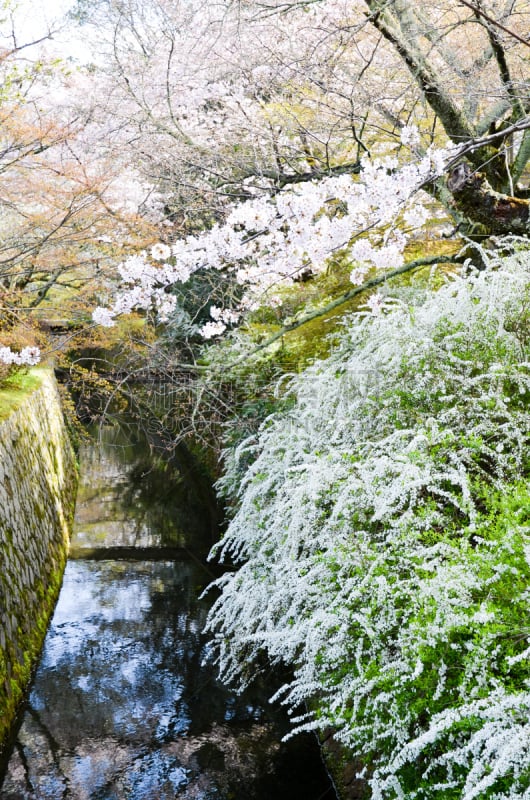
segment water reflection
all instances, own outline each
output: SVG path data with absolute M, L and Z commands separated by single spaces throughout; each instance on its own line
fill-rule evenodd
M 73 544 L 74 549 L 85 546 L 94 547 L 191 547 L 195 553 L 205 556 L 217 535 L 217 519 L 220 513 L 207 474 L 183 443 L 167 453 L 153 447 L 136 428 L 115 425 L 94 427 L 93 434 L 97 445 L 85 446 L 82 452 L 83 474 L 76 507 L 76 529 Z
M 265 701 L 272 688 L 239 696 L 229 693 L 215 679 L 215 669 L 208 659 L 208 645 L 201 633 L 207 611 L 206 602 L 197 598 L 211 578 L 202 559 L 204 530 L 182 527 L 182 515 L 173 515 L 168 498 L 162 503 L 167 520 L 161 532 L 157 522 L 161 501 L 153 489 L 155 467 L 150 468 L 151 509 L 144 490 L 142 503 L 136 504 L 139 488 L 125 478 L 132 467 L 130 450 L 113 447 L 103 447 L 103 457 L 90 450 L 85 453 L 84 482 L 77 514 L 76 546 L 104 548 L 114 543 L 108 531 L 119 520 L 120 544 L 152 547 L 179 542 L 189 557 L 168 561 L 70 560 L 36 678 L 0 794 L 3 800 L 53 800 L 60 798 L 100 800 L 163 800 L 177 798 L 208 800 L 332 800 L 335 796 L 319 761 L 317 745 L 311 737 L 280 744 L 287 723 Z M 164 495 L 173 477 L 167 475 L 159 484 Z M 189 535 L 197 536 L 197 553 Z M 132 465 L 137 471 L 138 459 Z

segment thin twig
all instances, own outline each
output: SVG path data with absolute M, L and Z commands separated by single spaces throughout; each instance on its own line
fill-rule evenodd
M 509 29 L 497 21 L 477 6 L 467 0 L 457 0 L 470 9 L 476 14 L 482 17 L 487 21 L 498 28 L 525 45 L 530 47 L 530 41 L 529 41 L 513 31 Z

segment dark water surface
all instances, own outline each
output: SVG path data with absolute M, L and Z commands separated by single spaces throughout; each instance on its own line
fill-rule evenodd
M 280 742 L 289 725 L 283 715 L 266 703 L 274 685 L 237 696 L 218 683 L 202 631 L 209 602 L 198 597 L 213 576 L 203 559 L 211 541 L 211 522 L 185 472 L 162 461 L 146 460 L 139 443 L 124 444 L 107 433 L 107 441 L 84 449 L 82 460 L 83 478 L 77 508 L 73 552 L 30 695 L 0 791 L 1 800 L 165 800 L 171 798 L 206 800 L 335 800 L 335 793 L 322 765 L 316 740 L 311 736 Z

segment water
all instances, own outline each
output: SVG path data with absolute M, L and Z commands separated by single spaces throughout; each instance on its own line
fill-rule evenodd
M 274 689 L 272 678 L 245 695 L 234 694 L 218 683 L 202 630 L 209 602 L 198 597 L 214 575 L 203 558 L 211 540 L 211 518 L 204 510 L 183 470 L 169 469 L 165 461 L 146 461 L 138 442 L 132 446 L 107 442 L 83 452 L 83 480 L 77 508 L 72 560 L 68 562 L 61 593 L 0 791 L 1 800 L 165 800 L 171 798 L 221 800 L 334 800 L 335 794 L 322 765 L 316 740 L 308 736 L 280 743 L 289 726 L 283 715 L 266 701 Z

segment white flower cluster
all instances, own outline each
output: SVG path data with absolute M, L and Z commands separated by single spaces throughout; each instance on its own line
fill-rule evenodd
M 403 145 L 413 147 L 419 145 L 421 140 L 420 135 L 418 129 L 415 125 L 405 125 L 401 130 L 401 134 L 400 138 Z
M 7 365 L 26 366 L 33 366 L 39 363 L 41 356 L 40 348 L 33 346 L 28 346 L 23 348 L 18 352 L 13 351 L 10 347 L 4 346 L 0 346 L 0 362 Z
M 114 303 L 105 316 L 102 309 L 97 310 L 95 320 L 109 325 L 117 315 L 136 309 L 157 308 L 162 319 L 167 319 L 175 305 L 174 298 L 165 290 L 176 282 L 185 282 L 200 268 L 232 270 L 237 281 L 247 288 L 246 306 L 258 297 L 262 299 L 278 285 L 288 285 L 308 268 L 314 273 L 321 272 L 335 252 L 346 249 L 350 258 L 359 264 L 352 272 L 352 282 L 360 284 L 369 268 L 394 268 L 401 265 L 408 235 L 397 227 L 398 218 L 404 212 L 407 225 L 413 228 L 422 227 L 428 213 L 417 195 L 419 187 L 428 179 L 436 176 L 448 153 L 431 150 L 419 161 L 401 167 L 395 158 L 364 159 L 358 180 L 348 175 L 328 178 L 284 190 L 273 198 L 262 196 L 234 206 L 224 224 L 217 224 L 202 234 L 183 238 L 171 246 L 161 242 L 151 247 L 150 258 L 159 264 L 154 267 L 147 253 L 129 258 L 120 268 L 122 285 Z M 203 335 L 207 337 L 219 334 L 237 320 L 217 317 L 203 327 Z
M 258 436 L 227 452 L 223 490 L 238 498 L 238 508 L 217 551 L 238 565 L 215 584 L 221 593 L 211 612 L 207 629 L 213 635 L 223 676 L 228 680 L 248 681 L 250 665 L 266 652 L 271 661 L 290 664 L 295 674 L 277 695 L 295 711 L 308 701 L 315 713 L 298 718 L 299 729 L 331 727 L 358 758 L 369 758 L 372 798 L 438 800 L 442 797 L 525 800 L 530 790 L 530 713 L 529 632 L 525 624 L 530 596 L 530 527 L 528 523 L 528 443 L 530 439 L 530 380 L 528 340 L 522 332 L 530 281 L 530 256 L 526 252 L 470 278 L 458 277 L 413 309 L 401 302 L 384 315 L 353 315 L 339 350 L 292 381 L 290 410 L 268 417 Z
M 146 253 L 131 256 L 119 266 L 119 271 L 123 287 L 110 308 L 97 307 L 92 315 L 94 322 L 109 327 L 115 325 L 115 317 L 129 313 L 136 309 L 147 310 L 154 307 L 159 317 L 163 321 L 167 319 L 176 308 L 176 298 L 168 292 L 169 287 L 177 282 L 185 282 L 191 273 L 180 265 L 174 266 L 168 263 L 162 263 L 158 266 L 151 264 Z M 151 257 L 156 260 L 171 257 L 171 250 L 167 245 L 159 244 L 152 248 Z
M 224 309 L 214 306 L 210 307 L 210 315 L 212 318 L 213 322 L 208 322 L 203 325 L 200 331 L 204 339 L 209 339 L 221 334 L 226 330 L 228 325 L 235 325 L 240 320 L 241 314 L 228 309 Z
M 101 307 L 97 307 L 92 314 L 92 318 L 95 323 L 104 327 L 113 327 L 115 324 L 114 314 L 108 309 Z

